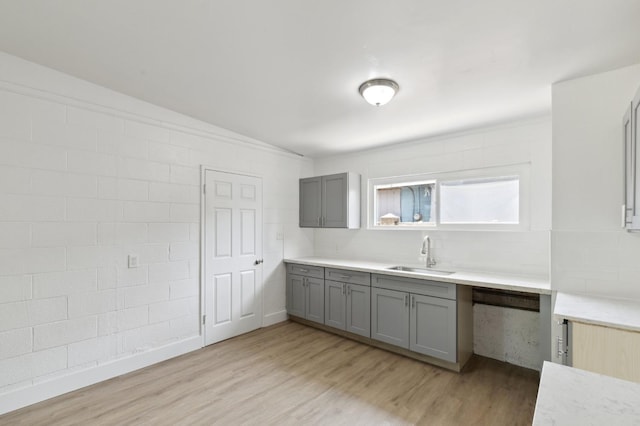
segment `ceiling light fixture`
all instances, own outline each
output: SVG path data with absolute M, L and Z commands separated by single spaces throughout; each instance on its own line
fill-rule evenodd
M 373 79 L 365 82 L 359 87 L 359 91 L 363 98 L 370 104 L 376 106 L 380 106 L 389 102 L 394 96 L 399 89 L 398 85 L 395 81 L 388 79 Z

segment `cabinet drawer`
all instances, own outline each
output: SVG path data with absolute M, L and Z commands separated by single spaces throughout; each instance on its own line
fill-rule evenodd
M 455 300 L 457 297 L 456 284 L 435 281 L 423 279 L 417 279 L 376 274 L 373 274 L 371 278 L 371 285 L 374 287 L 406 292 Z
M 340 282 L 358 284 L 370 286 L 370 273 L 364 272 L 347 270 L 337 269 L 331 269 L 327 268 L 325 271 L 325 279 Z
M 310 266 L 298 264 L 287 264 L 287 273 L 317 278 L 324 278 L 324 268 L 322 267 Z

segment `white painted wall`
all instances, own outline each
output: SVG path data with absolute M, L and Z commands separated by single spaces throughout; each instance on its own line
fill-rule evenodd
M 551 272 L 551 283 L 554 290 L 585 293 L 614 297 L 640 298 L 640 234 L 627 233 L 620 227 L 623 198 L 623 181 L 622 116 L 640 85 L 640 64 L 608 72 L 558 83 L 553 86 L 553 216 Z
M 298 228 L 298 177 L 311 175 L 312 162 L 275 148 L 5 54 L 0 57 L 0 413 L 99 380 L 199 347 L 199 279 L 200 165 L 263 176 L 264 193 L 264 325 L 286 319 L 283 258 L 313 254 L 313 232 Z M 127 269 L 127 254 L 139 254 L 140 268 Z
M 319 175 L 349 171 L 360 173 L 362 178 L 362 223 L 367 224 L 367 179 L 373 178 L 468 169 L 524 163 L 531 163 L 531 225 L 529 230 L 523 232 L 383 230 L 367 230 L 365 224 L 360 230 L 334 230 L 324 229 L 315 231 L 315 254 L 320 256 L 378 260 L 399 263 L 416 263 L 425 261 L 419 254 L 423 236 L 429 234 L 433 240 L 434 254 L 438 261 L 437 267 L 443 269 L 484 271 L 548 276 L 549 260 L 549 233 L 551 222 L 550 190 L 551 186 L 551 123 L 548 118 L 477 130 L 468 133 L 398 145 L 340 156 L 316 159 L 314 172 Z

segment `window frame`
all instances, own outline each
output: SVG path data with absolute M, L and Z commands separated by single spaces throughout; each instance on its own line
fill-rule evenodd
M 516 164 L 450 171 L 433 172 L 419 174 L 372 178 L 368 178 L 367 223 L 367 230 L 442 230 L 487 231 L 523 231 L 530 230 L 530 163 L 519 163 Z M 441 193 L 440 188 L 442 182 L 462 180 L 487 179 L 512 176 L 518 177 L 519 185 L 519 224 L 491 223 L 466 223 L 444 224 L 440 222 Z M 375 195 L 376 187 L 384 185 L 405 186 L 404 183 L 428 183 L 431 181 L 435 182 L 434 191 L 435 191 L 433 204 L 434 208 L 432 212 L 433 222 L 416 224 L 394 225 L 378 225 L 376 218 L 376 199 Z

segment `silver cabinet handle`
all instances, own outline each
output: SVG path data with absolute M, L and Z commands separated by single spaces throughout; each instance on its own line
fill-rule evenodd
M 409 296 L 407 293 L 405 296 L 405 307 L 408 307 L 409 305 Z
M 349 279 L 352 277 L 349 275 L 340 275 L 339 277 L 343 279 Z
M 412 308 L 415 308 L 415 296 L 412 296 Z
M 309 271 L 308 269 L 304 269 L 300 268 L 299 271 L 304 273 L 308 273 Z
M 347 285 L 347 295 L 350 296 L 351 294 L 351 286 L 349 285 Z
M 557 347 L 556 356 L 561 359 L 564 354 L 563 340 L 562 337 L 558 336 L 556 341 Z
M 345 286 L 343 282 L 341 285 L 341 289 L 342 295 L 345 295 Z

